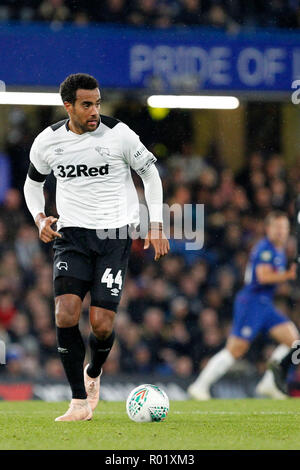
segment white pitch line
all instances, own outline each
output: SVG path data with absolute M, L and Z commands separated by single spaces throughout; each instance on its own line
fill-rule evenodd
M 300 415 L 300 410 L 299 412 L 289 411 L 251 411 L 247 412 L 231 411 L 208 411 L 196 410 L 188 412 L 180 411 L 174 411 L 170 410 L 168 414 L 188 415 L 192 414 L 207 415 L 259 415 Z M 121 414 L 117 411 L 107 411 L 97 410 L 96 413 L 99 414 Z
M 248 411 L 250 412 L 242 411 L 230 411 L 214 410 L 210 411 L 202 410 L 196 410 L 188 412 L 182 411 L 172 411 L 172 408 L 169 412 L 169 415 L 173 414 L 180 415 L 186 415 L 186 416 L 195 414 L 200 415 L 235 415 L 239 416 L 268 415 L 300 415 L 300 411 Z M 101 415 L 120 415 L 120 412 L 121 411 L 105 410 L 96 410 L 94 414 Z M 1 410 L 0 406 L 0 414 L 17 414 L 21 415 L 19 410 Z M 36 415 L 48 415 L 49 411 L 38 410 L 30 411 Z M 125 409 L 121 414 L 126 414 Z M 53 412 L 51 409 L 51 413 Z
M 193 414 L 199 414 L 208 415 L 212 414 L 219 415 L 300 415 L 300 410 L 299 412 L 289 411 L 251 411 L 247 412 L 231 411 L 209 411 L 195 410 L 190 413 Z M 182 411 L 173 411 L 174 414 L 189 414 Z

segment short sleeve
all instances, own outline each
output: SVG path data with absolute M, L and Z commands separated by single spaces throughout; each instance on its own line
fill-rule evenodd
M 133 169 L 141 176 L 146 172 L 150 165 L 151 165 L 157 161 L 156 157 L 142 144 L 138 135 L 125 124 L 122 123 L 118 124 L 119 132 L 121 133 L 123 154 L 126 161 L 130 166 Z
M 39 141 L 38 136 L 34 141 L 31 148 L 30 153 L 30 160 L 38 172 L 44 175 L 46 175 L 50 174 L 51 170 L 50 166 L 48 164 L 43 157 L 41 149 L 41 145 Z
M 260 264 L 269 264 L 273 265 L 274 261 L 274 252 L 270 249 L 266 248 L 262 248 L 264 249 L 259 250 L 256 255 L 255 257 L 255 261 L 257 265 Z

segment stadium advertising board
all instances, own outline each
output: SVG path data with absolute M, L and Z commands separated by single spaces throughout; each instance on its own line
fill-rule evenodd
M 300 34 L 294 33 L 263 32 L 232 35 L 205 29 L 196 28 L 192 30 L 173 29 L 166 31 L 135 29 L 126 29 L 106 26 L 81 28 L 66 26 L 53 29 L 45 25 L 22 26 L 12 25 L 1 27 L 0 35 L 1 41 L 0 55 L 1 65 L 1 79 L 9 86 L 56 86 L 69 74 L 80 70 L 98 77 L 103 88 L 142 89 L 164 91 L 180 90 L 189 91 L 211 90 L 262 91 L 289 91 L 293 81 L 300 78 Z

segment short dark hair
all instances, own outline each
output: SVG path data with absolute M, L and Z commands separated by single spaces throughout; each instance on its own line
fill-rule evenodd
M 284 212 L 280 210 L 274 210 L 270 212 L 269 212 L 265 219 L 265 225 L 267 226 L 275 220 L 279 219 L 280 218 L 287 218 L 289 221 L 288 215 Z
M 92 90 L 99 87 L 98 81 L 92 76 L 87 74 L 81 73 L 72 74 L 67 77 L 60 85 L 59 92 L 61 96 L 63 102 L 69 102 L 72 104 L 74 104 L 76 100 L 76 93 L 78 89 Z

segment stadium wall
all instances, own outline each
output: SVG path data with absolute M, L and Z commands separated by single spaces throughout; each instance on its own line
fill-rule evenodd
M 117 377 L 103 377 L 101 385 L 101 399 L 105 401 L 126 401 L 128 395 L 131 390 L 140 384 L 148 383 L 152 383 L 163 388 L 171 400 L 186 400 L 188 397 L 186 390 L 189 383 L 197 377 L 190 377 L 188 381 L 177 376 L 169 377 L 165 377 L 153 375 L 124 375 L 122 374 Z M 65 382 L 48 381 L 24 382 L 9 381 L 0 383 L 0 400 L 8 400 L 15 401 L 35 399 L 50 402 L 62 401 L 71 399 L 71 394 L 69 385 Z M 242 398 L 253 397 L 256 383 L 258 379 L 256 371 L 251 369 L 251 371 L 240 373 L 240 371 L 230 373 L 212 387 L 212 396 L 216 398 Z

